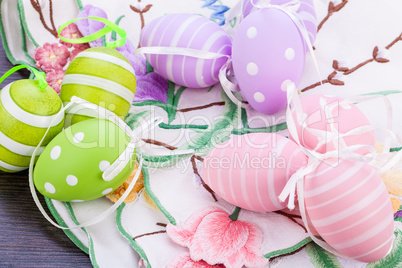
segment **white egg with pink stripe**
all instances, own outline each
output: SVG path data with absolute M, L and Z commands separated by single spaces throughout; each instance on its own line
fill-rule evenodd
M 379 174 L 368 164 L 351 160 L 332 159 L 324 161 L 313 173 L 306 176 L 304 182 L 304 196 L 306 211 L 312 225 L 322 238 L 337 251 L 347 257 L 363 262 L 373 262 L 385 257 L 393 245 L 394 220 L 392 207 L 389 194 Z
M 307 164 L 307 157 L 294 142 L 282 136 L 276 134 L 262 133 L 253 133 L 240 136 L 236 136 L 221 144 L 206 156 L 202 168 L 202 177 L 205 183 L 217 194 L 223 199 L 232 204 L 248 210 L 264 212 L 280 210 L 286 207 L 288 201 L 282 202 L 279 201 L 278 196 L 282 191 L 286 183 L 289 179 L 298 169 Z
M 221 27 L 212 21 L 202 16 L 191 14 L 171 14 L 156 19 L 146 25 L 141 32 L 140 41 L 140 46 L 144 48 L 152 47 L 184 48 L 220 54 L 223 56 L 215 59 L 203 59 L 187 56 L 176 55 L 146 54 L 147 59 L 156 72 L 163 76 L 163 77 L 180 85 L 193 88 L 202 88 L 216 84 L 219 80 L 219 71 L 226 62 L 231 54 L 231 40 Z

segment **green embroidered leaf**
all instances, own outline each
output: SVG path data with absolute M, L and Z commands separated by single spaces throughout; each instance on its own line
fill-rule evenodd
M 125 17 L 125 15 L 121 15 L 115 22 L 116 25 L 120 25 L 119 24 L 121 20 L 121 19 Z M 111 39 L 116 40 L 117 34 L 115 31 L 112 31 L 111 35 Z
M 239 116 L 239 107 L 230 100 L 222 89 L 221 94 L 221 98 L 225 103 L 223 112 L 204 132 L 197 135 L 187 144 L 181 147 L 181 149 L 194 149 L 196 152 L 196 154 L 203 155 L 208 153 L 216 144 L 220 144 L 225 140 L 227 140 L 234 128 L 235 128 L 240 124 L 241 120 Z
M 188 88 L 184 87 L 180 87 L 175 94 L 175 84 L 169 81 L 168 90 L 168 96 L 166 106 L 167 109 L 166 110 L 168 114 L 168 122 L 169 124 L 175 119 L 176 115 L 177 106 L 182 93 L 183 93 L 184 90 Z
M 146 106 L 156 106 L 161 108 L 165 110 L 166 112 L 166 104 L 160 101 L 154 100 L 150 100 L 141 102 L 135 103 L 132 104 L 132 105 L 137 107 Z
M 141 121 L 148 116 L 151 112 L 147 110 L 148 111 L 144 111 L 137 113 L 129 113 L 125 120 L 126 123 L 132 130 L 140 126 L 141 125 Z
M 389 255 L 388 255 L 382 259 L 376 262 L 371 263 L 367 265 L 367 268 L 398 268 L 402 267 L 402 233 L 399 229 L 396 233 L 395 231 L 396 238 L 394 242 L 392 250 Z
M 313 265 L 318 268 L 341 268 L 342 266 L 334 255 L 326 251 L 319 246 L 313 242 L 306 245 L 306 251 L 310 257 L 310 259 Z
M 176 225 L 176 221 L 175 219 L 163 206 L 156 195 L 153 192 L 150 186 L 150 182 L 149 173 L 147 167 L 144 167 L 142 168 L 144 180 L 144 186 L 149 196 L 154 202 L 158 208 L 165 216 L 169 221 L 171 224 Z
M 237 20 L 237 17 L 234 17 L 233 19 L 229 21 L 231 27 L 234 28 L 236 24 Z
M 162 123 L 159 124 L 159 127 L 165 129 L 197 129 L 204 130 L 208 128 L 210 126 L 206 125 L 194 125 L 190 124 L 174 125 L 166 124 L 162 122 Z
M 154 72 L 154 69 L 148 61 L 147 59 L 146 61 L 146 72 L 147 74 L 150 73 Z
M 257 128 L 250 128 L 234 129 L 232 132 L 232 134 L 237 135 L 242 135 L 250 133 L 272 133 L 287 129 L 287 125 L 286 122 L 267 127 Z
M 402 91 L 394 90 L 390 90 L 388 91 L 375 92 L 373 93 L 363 94 L 363 96 L 374 95 L 381 95 L 385 96 L 389 95 L 394 94 L 402 93 Z

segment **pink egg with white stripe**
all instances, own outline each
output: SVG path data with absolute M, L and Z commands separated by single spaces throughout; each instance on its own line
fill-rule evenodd
M 282 191 L 286 183 L 289 179 L 298 169 L 307 164 L 307 157 L 294 142 L 282 136 L 276 134 L 262 133 L 252 133 L 240 136 L 236 136 L 229 140 L 221 144 L 206 156 L 202 168 L 202 177 L 205 183 L 217 194 L 223 199 L 232 204 L 248 210 L 264 212 L 280 210 L 286 207 L 288 201 L 282 202 L 279 201 L 278 196 Z
M 301 121 L 298 124 L 295 111 L 293 117 L 296 123 L 296 128 L 300 144 L 304 147 L 311 150 L 315 150 L 320 153 L 323 153 L 335 150 L 335 149 L 354 145 L 366 145 L 375 147 L 375 136 L 373 130 L 359 134 L 347 136 L 342 138 L 339 136 L 334 141 L 323 142 L 321 146 L 318 145 L 322 138 L 313 133 L 310 129 L 325 130 L 325 131 L 344 134 L 359 127 L 370 126 L 370 122 L 362 111 L 356 106 L 352 104 L 342 104 L 343 99 L 339 97 L 318 94 L 304 97 L 300 100 L 304 115 Z M 369 149 L 361 148 L 355 152 L 365 154 L 369 153 Z M 329 135 L 325 135 L 324 139 L 329 138 Z M 290 139 L 294 140 L 291 134 Z
M 296 14 L 300 20 L 305 26 L 308 33 L 311 44 L 314 44 L 317 33 L 317 27 L 318 23 L 314 5 L 313 0 L 300 0 L 298 4 L 293 6 L 287 7 Z M 250 13 L 259 9 L 253 5 L 251 0 L 244 0 L 242 8 L 243 13 L 243 17 L 247 17 Z M 289 0 L 271 0 L 269 3 L 273 5 L 277 5 L 281 6 L 290 2 Z M 258 4 L 259 0 L 253 0 L 254 3 Z M 308 47 L 306 45 L 306 51 L 308 51 Z
M 265 114 L 271 114 L 277 112 L 286 106 L 287 98 L 286 90 L 288 85 L 293 82 L 297 85 L 300 81 L 304 70 L 305 60 L 305 54 L 304 41 L 296 25 L 285 12 L 272 8 L 267 8 L 254 11 L 241 22 L 233 39 L 233 51 L 232 56 L 234 73 L 243 96 L 255 110 Z
M 392 207 L 389 194 L 379 174 L 368 164 L 351 160 L 331 159 L 321 163 L 314 173 L 307 175 L 304 180 L 304 196 L 306 211 L 312 225 L 323 239 L 337 251 L 347 257 L 363 262 L 374 262 L 387 255 L 393 245 L 394 220 Z M 335 166 L 337 160 L 339 164 Z
M 188 56 L 146 54 L 145 56 L 155 71 L 165 78 L 180 85 L 193 88 L 201 88 L 210 86 L 216 84 L 219 80 L 219 71 L 226 62 L 231 53 L 231 40 L 221 27 L 212 21 L 202 16 L 190 14 L 171 14 L 156 19 L 145 26 L 141 32 L 140 43 L 140 47 L 163 47 L 186 48 L 207 52 L 219 53 L 223 56 L 216 59 L 210 59 L 206 60 Z

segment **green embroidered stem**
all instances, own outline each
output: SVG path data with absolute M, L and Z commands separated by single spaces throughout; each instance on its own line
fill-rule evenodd
M 115 41 L 117 38 L 116 34 L 117 35 L 116 31 L 112 31 L 111 35 L 111 39 Z M 120 25 L 119 24 L 121 20 L 122 19 L 126 16 L 125 15 L 121 15 L 115 22 L 116 25 Z
M 234 211 L 229 217 L 232 221 L 237 221 L 239 214 L 239 213 L 241 209 L 240 207 L 236 207 L 236 209 Z
M 390 148 L 390 152 L 396 152 L 402 150 L 402 147 L 398 147 L 394 148 Z
M 0 79 L 0 83 L 1 83 L 9 76 L 13 73 L 21 69 L 22 69 L 26 68 L 31 70 L 38 80 L 38 83 L 39 87 L 42 91 L 46 89 L 47 86 L 48 88 L 48 83 L 46 82 L 46 78 L 45 73 L 39 71 L 32 67 L 25 65 L 19 65 L 14 67 L 5 73 Z
M 104 36 L 110 32 L 114 31 L 122 38 L 112 42 L 106 42 L 106 47 L 114 48 L 118 47 L 122 47 L 126 42 L 127 34 L 125 30 L 124 30 L 114 23 L 106 19 L 98 17 L 86 17 L 82 18 L 79 18 L 71 20 L 65 23 L 59 28 L 58 33 L 60 39 L 66 42 L 75 44 L 84 43 L 90 42 L 98 39 Z M 96 20 L 104 23 L 107 26 L 88 36 L 76 39 L 67 39 L 61 36 L 61 31 L 65 28 L 70 24 L 76 21 L 82 20 L 83 19 L 87 19 Z

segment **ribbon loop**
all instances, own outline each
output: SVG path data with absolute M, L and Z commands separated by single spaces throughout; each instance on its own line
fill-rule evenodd
M 106 46 L 112 48 L 121 47 L 125 44 L 127 37 L 126 31 L 114 23 L 106 19 L 99 17 L 84 17 L 82 18 L 77 18 L 69 21 L 60 26 L 58 32 L 59 38 L 65 42 L 70 43 L 77 44 L 90 42 L 98 39 L 104 36 L 110 32 L 114 31 L 120 36 L 120 40 L 110 42 L 106 42 Z M 106 25 L 105 27 L 96 32 L 84 37 L 76 39 L 70 39 L 64 38 L 61 34 L 62 30 L 72 23 L 84 19 L 88 19 L 100 21 Z
M 38 85 L 41 90 L 45 90 L 46 87 L 48 87 L 48 84 L 46 80 L 46 76 L 44 72 L 41 72 L 34 68 L 30 66 L 24 65 L 18 65 L 7 71 L 0 79 L 0 83 L 1 83 L 9 76 L 13 73 L 21 69 L 25 69 L 24 68 L 31 70 L 34 74 L 38 81 Z

